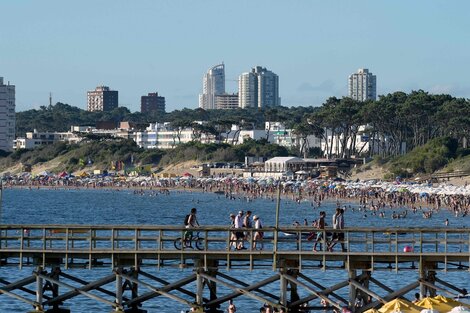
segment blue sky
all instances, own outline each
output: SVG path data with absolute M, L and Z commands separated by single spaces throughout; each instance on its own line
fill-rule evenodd
M 223 61 L 226 66 L 227 92 L 236 92 L 238 75 L 256 65 L 263 65 L 280 76 L 280 95 L 284 106 L 321 105 L 328 96 L 347 96 L 347 76 L 359 68 L 369 68 L 377 77 L 378 95 L 400 90 L 408 92 L 414 89 L 421 89 L 436 93 L 448 93 L 460 97 L 470 98 L 470 17 L 470 1 L 411 1 L 407 0 L 389 1 L 338 1 L 214 0 L 209 1 L 147 0 L 134 1 L 108 0 L 55 1 L 51 0 L 33 1 L 2 1 L 0 8 L 0 76 L 16 85 L 17 111 L 48 105 L 49 92 L 53 92 L 53 102 L 59 101 L 82 108 L 86 108 L 86 91 L 103 84 L 119 91 L 119 103 L 134 111 L 140 110 L 140 96 L 155 91 L 166 97 L 168 111 L 185 107 L 196 108 L 202 87 L 202 76 L 209 67 Z

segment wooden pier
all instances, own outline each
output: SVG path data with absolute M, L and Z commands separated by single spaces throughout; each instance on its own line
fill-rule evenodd
M 245 296 L 287 312 L 303 312 L 304 305 L 314 299 L 322 299 L 331 307 L 339 309 L 346 306 L 359 312 L 374 307 L 418 289 L 422 296 L 443 293 L 449 296 L 460 294 L 465 286 L 457 286 L 439 279 L 437 273 L 444 271 L 461 271 L 466 278 L 462 282 L 470 281 L 470 229 L 384 228 L 351 228 L 342 230 L 343 239 L 337 241 L 336 230 L 324 229 L 317 251 L 311 251 L 315 240 L 308 240 L 308 234 L 314 230 L 310 227 L 293 227 L 263 228 L 264 239 L 253 243 L 255 229 L 246 229 L 247 239 L 244 243 L 246 249 L 234 251 L 233 230 L 219 225 L 193 229 L 193 241 L 183 241 L 185 229 L 171 226 L 140 226 L 28 225 L 1 225 L 0 230 L 0 265 L 14 268 L 33 267 L 32 275 L 10 282 L 0 277 L 0 297 L 10 297 L 29 304 L 38 312 L 68 312 L 60 307 L 66 300 L 79 296 L 84 296 L 106 304 L 115 312 L 145 312 L 140 308 L 144 302 L 155 297 L 166 297 L 192 307 L 199 312 L 218 312 L 221 304 L 236 297 Z M 398 290 L 393 289 L 373 277 L 373 272 L 382 270 L 415 272 L 416 281 Z M 317 270 L 324 273 L 332 270 L 348 272 L 348 279 L 332 286 L 326 286 L 306 275 L 307 270 Z M 86 268 L 93 270 L 98 267 L 110 267 L 110 274 L 90 282 L 70 275 L 67 270 L 73 268 Z M 148 272 L 147 268 L 156 268 L 163 272 L 168 267 L 193 268 L 187 276 L 168 281 Z M 246 280 L 236 279 L 220 271 L 238 269 L 247 270 Z M 248 277 L 260 268 L 272 270 L 273 275 L 262 280 Z M 278 293 L 274 294 L 262 288 L 268 286 L 277 286 Z M 216 291 L 218 285 L 232 291 L 226 295 Z M 299 298 L 299 288 L 306 290 L 310 296 Z M 369 288 L 373 284 L 383 291 L 380 295 Z M 347 298 L 337 292 L 348 287 Z M 358 301 L 364 305 L 360 308 L 353 308 Z M 327 247 L 336 241 L 332 252 Z

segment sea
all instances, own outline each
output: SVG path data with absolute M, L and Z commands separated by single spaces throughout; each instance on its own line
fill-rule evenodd
M 84 189 L 5 189 L 3 193 L 0 217 L 1 224 L 59 224 L 104 225 L 182 225 L 185 217 L 193 207 L 197 208 L 198 221 L 202 225 L 230 225 L 229 214 L 249 210 L 260 217 L 264 226 L 275 225 L 276 200 L 271 198 L 248 199 L 241 195 L 235 195 L 233 199 L 227 199 L 224 195 L 191 191 L 173 190 L 168 194 L 152 191 L 136 192 L 132 189 L 110 190 Z M 406 219 L 391 219 L 392 210 L 387 210 L 384 218 L 359 210 L 359 203 L 340 200 L 340 205 L 347 207 L 345 218 L 346 227 L 444 227 L 445 219 L 449 221 L 448 227 L 470 227 L 470 217 L 456 217 L 447 210 L 442 210 L 436 213 L 429 219 L 424 219 L 421 213 L 412 213 L 409 209 Z M 331 218 L 338 203 L 335 199 L 325 201 L 318 207 L 309 201 L 294 201 L 284 197 L 281 201 L 279 220 L 281 225 L 290 226 L 296 221 L 303 225 L 304 218 L 310 222 L 318 217 L 320 211 L 327 211 L 326 223 L 331 223 Z M 417 271 L 375 271 L 372 276 L 394 289 L 398 289 L 417 279 Z M 83 296 L 78 296 L 65 302 L 63 307 L 70 309 L 72 313 L 99 312 L 112 312 L 112 307 Z M 143 303 L 142 309 L 148 312 L 180 313 L 188 311 L 188 307 L 174 300 L 160 296 Z M 347 271 L 322 269 L 306 269 L 303 273 L 325 286 L 331 286 L 347 278 Z M 237 269 L 230 270 L 220 269 L 225 273 L 250 283 L 262 280 L 275 274 L 271 269 L 256 269 L 252 271 Z M 173 267 L 153 268 L 143 269 L 148 273 L 171 282 L 189 275 L 192 270 Z M 0 312 L 28 312 L 33 308 L 29 305 L 13 298 L 0 294 Z M 438 277 L 470 291 L 470 272 L 439 272 Z M 26 266 L 22 269 L 0 266 L 0 279 L 12 282 L 31 275 L 34 268 Z M 103 277 L 110 274 L 111 268 L 83 269 L 68 269 L 67 273 L 87 281 L 92 281 L 98 277 Z M 239 312 L 258 312 L 263 303 L 241 295 L 234 300 Z M 218 293 L 222 295 L 230 293 L 229 289 L 218 285 Z M 274 292 L 278 286 L 268 285 L 264 290 Z M 344 288 L 337 293 L 347 298 L 348 289 Z M 299 288 L 300 297 L 308 295 L 308 291 Z M 34 296 L 15 291 L 20 295 L 33 299 Z M 395 208 L 396 213 L 403 213 L 406 208 Z M 310 305 L 316 306 L 320 305 L 318 300 L 312 300 Z M 186 287 L 194 292 L 197 287 L 193 284 Z M 373 290 L 381 294 L 385 292 L 371 286 Z M 224 304 L 220 309 L 224 312 L 228 304 Z M 108 287 L 114 291 L 114 282 Z M 145 288 L 141 287 L 140 292 L 146 292 Z M 412 298 L 415 290 L 408 295 Z

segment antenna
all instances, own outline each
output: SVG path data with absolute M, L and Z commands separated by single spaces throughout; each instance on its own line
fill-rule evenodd
M 52 94 L 50 91 L 49 96 L 49 108 L 52 108 Z

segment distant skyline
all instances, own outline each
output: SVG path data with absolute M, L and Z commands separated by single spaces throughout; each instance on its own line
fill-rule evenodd
M 446 1 L 422 0 L 411 1 L 335 0 L 322 1 L 310 0 L 289 1 L 275 0 L 209 0 L 205 1 L 177 0 L 143 0 L 136 2 L 117 0 L 66 2 L 55 0 L 3 1 L 0 34 L 0 76 L 16 86 L 16 112 L 49 104 L 49 92 L 53 93 L 53 102 L 61 102 L 86 109 L 87 91 L 103 84 L 119 92 L 119 105 L 128 107 L 132 111 L 140 111 L 140 97 L 154 91 L 166 98 L 167 112 L 186 107 L 194 109 L 198 107 L 198 96 L 202 91 L 202 78 L 207 69 L 221 62 L 225 64 L 226 92 L 237 92 L 238 76 L 256 66 L 266 67 L 279 75 L 279 95 L 284 106 L 319 106 L 330 96 L 342 97 L 348 95 L 348 76 L 360 68 L 367 68 L 377 76 L 377 95 L 398 91 L 408 92 L 419 89 L 435 93 L 448 93 L 457 97 L 470 98 L 470 43 L 467 39 L 470 28 L 470 2 L 465 0 Z

